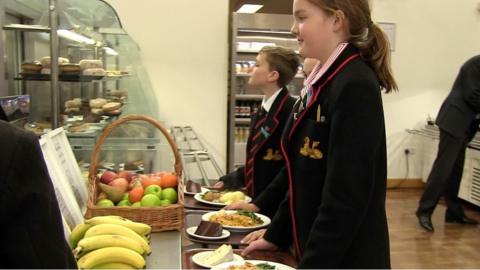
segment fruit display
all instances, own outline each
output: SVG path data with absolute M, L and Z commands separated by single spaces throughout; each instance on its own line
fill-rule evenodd
M 72 231 L 69 242 L 80 269 L 141 269 L 145 267 L 145 257 L 151 253 L 151 248 L 149 244 L 149 239 L 151 231 L 151 227 L 145 224 L 136 222 L 117 216 L 99 216 L 87 220 L 75 227 Z
M 96 205 L 102 207 L 159 207 L 166 206 L 177 203 L 178 198 L 177 187 L 177 174 L 168 172 L 162 172 L 150 174 L 136 174 L 130 171 L 124 171 L 116 172 L 108 170 L 99 175 L 99 186 L 101 190 L 96 199 Z

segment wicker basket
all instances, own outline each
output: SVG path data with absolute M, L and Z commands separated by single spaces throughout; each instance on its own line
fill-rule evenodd
M 122 216 L 131 220 L 148 224 L 152 227 L 153 232 L 172 230 L 179 230 L 183 228 L 184 222 L 184 193 L 183 195 L 184 185 L 182 175 L 182 163 L 175 143 L 165 128 L 153 118 L 141 115 L 128 115 L 113 122 L 108 126 L 104 130 L 96 142 L 91 159 L 91 165 L 89 171 L 89 195 L 85 217 L 90 218 L 95 216 L 114 215 Z M 178 195 L 178 203 L 163 207 L 100 207 L 95 205 L 97 197 L 100 193 L 99 182 L 97 178 L 97 173 L 98 159 L 102 144 L 114 128 L 125 122 L 139 120 L 148 122 L 158 128 L 166 138 L 171 147 L 175 157 L 175 166 L 174 170 L 177 175 L 178 183 L 177 191 Z

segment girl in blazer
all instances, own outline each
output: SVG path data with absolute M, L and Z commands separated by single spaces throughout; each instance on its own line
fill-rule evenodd
M 260 108 L 253 114 L 250 129 L 250 134 L 247 141 L 246 158 L 245 165 L 233 172 L 220 178 L 215 187 L 231 189 L 246 187 L 248 195 L 255 198 L 259 196 L 285 164 L 280 148 L 280 141 L 281 133 L 292 109 L 295 99 L 290 96 L 286 86 L 293 78 L 297 72 L 299 61 L 298 56 L 293 50 L 281 47 L 274 47 L 266 46 L 260 51 L 256 58 L 256 63 L 249 80 L 250 85 L 260 89 L 265 95 Z M 270 216 L 275 213 L 277 206 L 259 203 L 259 208 L 254 209 Z
M 390 268 L 388 231 L 385 208 L 386 182 L 386 144 L 381 88 L 389 92 L 397 89 L 389 64 L 389 46 L 385 35 L 379 27 L 372 22 L 368 0 L 294 0 L 293 8 L 294 20 L 292 31 L 297 37 L 300 47 L 300 52 L 303 56 L 318 59 L 322 65 L 318 65 L 310 75 L 300 100 L 296 103 L 282 135 L 281 147 L 287 166 L 276 176 L 274 183 L 288 181 L 289 190 L 264 237 L 251 243 L 244 251 L 244 255 L 256 250 L 272 250 L 280 247 L 287 248 L 292 244 L 299 261 L 299 268 Z

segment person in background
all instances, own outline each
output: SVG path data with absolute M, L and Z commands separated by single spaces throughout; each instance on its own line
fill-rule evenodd
M 276 182 L 277 186 L 273 186 L 274 184 L 269 185 L 269 187 L 263 192 L 262 197 L 256 200 L 258 201 L 264 201 L 269 203 L 273 205 L 279 205 L 284 197 L 283 195 L 287 192 L 288 188 L 288 183 L 278 186 L 279 183 Z M 318 60 L 311 58 L 305 58 L 303 64 L 303 69 L 304 81 L 306 82 L 309 76 L 318 62 Z M 252 232 L 245 236 L 241 241 L 243 243 L 248 244 L 258 239 L 262 238 L 266 231 L 266 229 L 261 229 Z M 258 206 L 253 203 L 238 202 L 230 205 L 225 208 L 228 209 L 239 209 L 255 211 L 255 210 L 259 209 Z M 279 196 L 267 196 L 267 193 L 270 193 L 273 192 L 280 194 Z
M 416 213 L 419 223 L 425 230 L 433 232 L 434 228 L 431 220 L 431 216 L 441 196 L 444 195 L 447 206 L 447 210 L 445 214 L 445 222 L 456 222 L 462 224 L 466 224 L 477 225 L 477 221 L 466 216 L 461 201 L 458 197 L 458 193 L 464 166 L 465 153 L 467 145 L 474 137 L 478 129 L 480 122 L 480 54 L 467 61 L 461 68 L 452 88 L 450 93 L 443 103 L 436 119 L 436 123 L 440 131 L 440 138 L 437 156 L 430 173 Z
M 20 129 L 2 119 L 0 125 L 1 162 L 0 166 L 3 176 L 0 180 L 0 218 L 0 229 L 2 236 L 0 243 L 0 269 L 24 268 L 77 269 L 76 262 L 64 236 L 62 219 L 52 183 L 49 176 L 37 138 L 34 134 Z
M 317 65 L 318 61 L 317 59 L 309 58 L 305 58 L 303 64 L 303 72 L 305 81 L 311 73 L 316 65 Z
M 281 171 L 274 181 L 288 181 L 290 189 L 263 237 L 249 244 L 242 255 L 247 255 L 256 250 L 274 250 L 278 248 L 288 248 L 292 244 L 299 262 L 298 268 L 316 269 L 321 268 L 390 268 L 389 236 L 385 207 L 387 169 L 385 124 L 382 104 L 381 89 L 388 93 L 398 89 L 390 68 L 390 50 L 387 37 L 379 27 L 372 22 L 369 0 L 293 0 L 294 24 L 291 31 L 296 35 L 300 48 L 300 54 L 305 57 L 318 59 L 322 65 L 317 65 L 308 79 L 300 101 L 294 107 L 281 139 L 281 148 L 286 161 L 286 169 Z
M 248 195 L 255 199 L 260 195 L 285 164 L 280 148 L 280 136 L 295 101 L 290 95 L 286 87 L 298 72 L 299 58 L 293 50 L 281 47 L 275 47 L 265 46 L 259 53 L 248 83 L 252 86 L 261 90 L 264 95 L 261 106 L 252 116 L 247 144 L 245 165 L 222 177 L 213 187 L 231 189 L 246 187 Z M 251 210 L 259 211 L 268 216 L 274 216 L 277 206 L 269 204 L 255 203 L 259 208 Z

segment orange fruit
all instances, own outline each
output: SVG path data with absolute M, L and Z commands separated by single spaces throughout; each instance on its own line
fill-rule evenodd
M 140 187 L 134 187 L 129 193 L 128 198 L 131 203 L 140 202 L 143 196 L 144 191 L 143 187 L 139 186 Z
M 162 189 L 165 188 L 169 188 L 169 187 L 173 188 L 177 187 L 177 176 L 173 174 L 169 173 L 166 174 L 165 173 L 161 179 L 161 185 L 160 185 Z
M 157 177 L 150 177 L 146 175 L 142 175 L 140 178 L 140 180 L 142 184 L 143 188 L 146 188 L 151 185 L 156 185 L 160 186 L 161 182 L 161 178 Z

